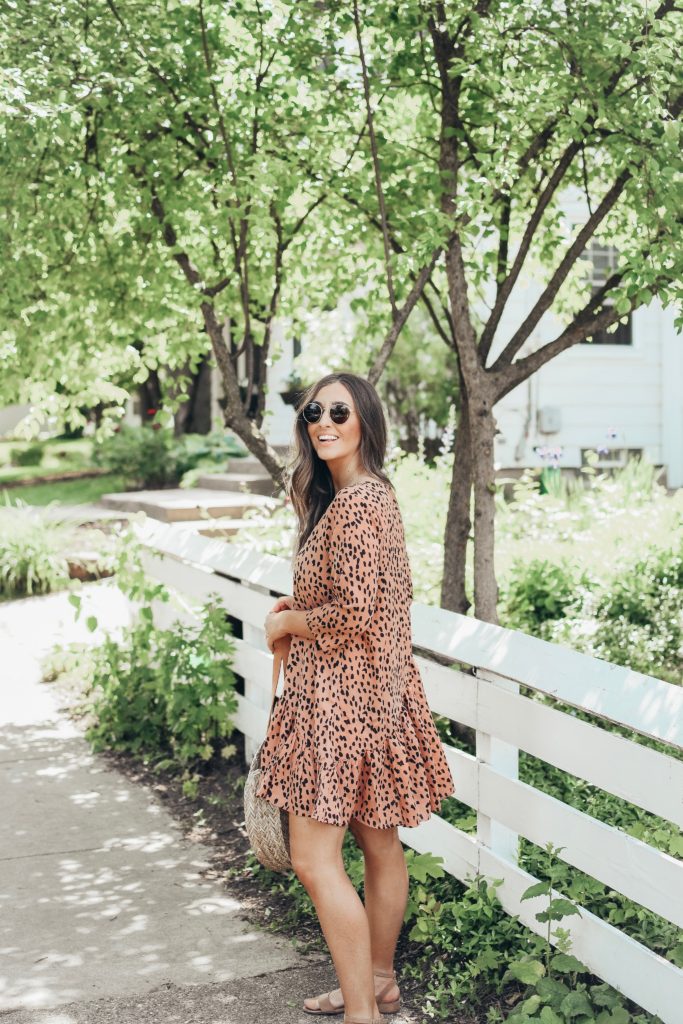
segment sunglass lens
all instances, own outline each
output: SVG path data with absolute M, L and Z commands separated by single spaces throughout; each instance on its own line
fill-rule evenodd
M 350 410 L 348 406 L 343 403 L 336 403 L 332 405 L 330 412 L 331 418 L 334 423 L 340 424 L 345 422 L 349 418 Z
M 302 415 L 305 421 L 310 423 L 314 423 L 318 422 L 322 414 L 322 409 L 319 403 L 315 402 L 311 402 L 306 405 L 302 411 Z

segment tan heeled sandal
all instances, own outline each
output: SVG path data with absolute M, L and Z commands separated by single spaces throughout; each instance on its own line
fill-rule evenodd
M 394 1001 L 385 1001 L 384 997 L 397 982 L 395 971 L 374 970 L 373 974 L 378 977 L 384 977 L 389 979 L 376 995 L 377 1004 L 380 1013 L 387 1014 L 397 1013 L 400 1008 L 401 1000 L 400 996 Z M 317 997 L 318 1008 L 309 1008 L 304 1005 L 303 1010 L 312 1015 L 335 1015 L 344 1013 L 344 1003 L 338 1004 L 332 1003 L 330 999 L 330 991 Z M 354 1022 L 345 1020 L 344 1024 L 354 1024 Z
M 383 1024 L 381 1017 L 377 1018 L 352 1018 L 345 1016 L 344 1019 L 343 1024 Z

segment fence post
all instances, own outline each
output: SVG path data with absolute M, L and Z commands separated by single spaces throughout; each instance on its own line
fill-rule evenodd
M 260 687 L 254 680 L 244 677 L 244 696 L 248 701 L 267 712 L 271 698 L 270 679 L 270 670 L 268 670 L 265 687 L 262 679 Z M 264 651 L 268 651 L 263 628 L 243 621 L 242 630 L 243 640 L 253 648 Z M 250 736 L 244 733 L 244 744 L 245 764 L 249 766 L 265 736 Z M 274 603 L 276 599 L 272 592 L 261 586 L 242 580 L 241 585 L 261 593 L 270 593 Z M 279 694 L 283 682 L 280 680 L 278 690 Z
M 477 835 L 479 842 L 501 857 L 514 864 L 518 864 L 518 834 L 514 831 L 494 820 L 480 810 L 479 786 L 480 764 L 486 764 L 502 775 L 514 779 L 518 779 L 518 759 L 519 751 L 517 747 L 478 729 L 476 734 L 477 784 Z M 477 680 L 477 722 L 479 718 L 480 696 L 480 680 L 484 680 L 510 692 L 519 693 L 519 684 L 482 669 L 475 669 Z

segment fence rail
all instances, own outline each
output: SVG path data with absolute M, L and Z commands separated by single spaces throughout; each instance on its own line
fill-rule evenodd
M 518 836 L 542 847 L 551 840 L 564 861 L 674 924 L 683 927 L 683 862 L 518 779 L 519 749 L 596 787 L 679 825 L 683 825 L 683 762 L 672 755 L 683 748 L 683 688 L 540 640 L 441 609 L 414 603 L 411 610 L 415 655 L 432 711 L 476 730 L 476 755 L 443 745 L 456 783 L 456 798 L 477 811 L 477 835 L 465 833 L 435 814 L 416 828 L 399 828 L 400 839 L 415 850 L 443 856 L 446 870 L 462 881 L 476 872 L 503 880 L 496 892 L 504 908 L 535 932 L 546 935 L 534 915 L 546 905 L 545 897 L 520 902 L 522 891 L 538 880 L 518 866 Z M 289 562 L 220 540 L 205 538 L 185 529 L 147 521 L 135 527 L 145 546 L 144 562 L 147 573 L 168 585 L 176 596 L 175 607 L 159 602 L 154 617 L 160 626 L 175 618 L 191 619 L 198 603 L 217 593 L 229 614 L 242 622 L 243 637 L 236 640 L 234 671 L 245 679 L 245 695 L 239 695 L 235 726 L 244 734 L 249 758 L 265 733 L 270 692 L 270 657 L 263 634 L 262 623 L 276 595 L 292 592 Z M 572 939 L 572 952 L 593 972 L 667 1024 L 680 1024 L 683 1004 L 683 970 L 582 907 L 579 915 L 562 920 Z M 672 753 L 664 753 L 610 730 L 612 724 L 670 745 Z M 595 721 L 576 718 L 573 708 L 588 712 Z

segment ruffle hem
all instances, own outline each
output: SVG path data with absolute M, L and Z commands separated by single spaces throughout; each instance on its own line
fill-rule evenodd
M 262 771 L 257 795 L 277 807 L 330 824 L 347 826 L 352 818 L 372 827 L 387 828 L 397 826 L 414 827 L 438 810 L 443 799 L 453 794 L 455 789 L 443 748 L 430 712 L 428 722 L 420 701 L 414 701 L 407 691 L 403 699 L 401 714 L 391 734 L 358 756 L 348 755 L 337 757 L 324 751 L 319 758 L 310 739 L 295 728 L 294 709 L 281 705 L 274 713 L 273 727 L 280 725 L 277 746 L 269 759 L 262 750 Z

